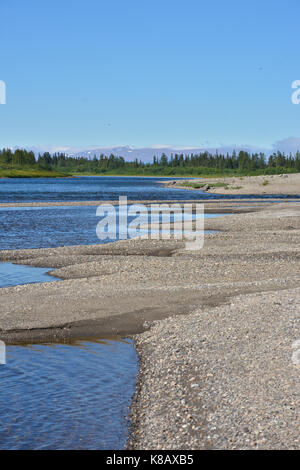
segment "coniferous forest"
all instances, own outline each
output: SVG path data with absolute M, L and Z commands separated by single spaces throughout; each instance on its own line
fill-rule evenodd
M 154 156 L 152 162 L 143 162 L 137 159 L 133 161 L 125 161 L 122 156 L 111 155 L 107 156 L 102 154 L 99 158 L 95 156 L 90 158 L 68 156 L 63 153 L 56 153 L 52 155 L 48 152 L 36 155 L 31 151 L 20 149 L 13 151 L 9 149 L 3 149 L 0 153 L 0 176 L 5 177 L 69 176 L 83 174 L 106 175 L 176 176 L 228 176 L 237 174 L 241 175 L 274 174 L 300 172 L 300 152 L 287 155 L 279 151 L 268 155 L 261 153 L 251 153 L 244 151 L 223 154 L 206 152 L 194 154 L 174 153 L 169 157 L 165 154 Z

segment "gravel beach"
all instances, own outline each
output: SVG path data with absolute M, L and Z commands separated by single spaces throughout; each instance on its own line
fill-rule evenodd
M 203 250 L 186 252 L 183 241 L 168 240 L 129 240 L 112 244 L 28 250 L 0 251 L 0 260 L 35 266 L 46 266 L 63 281 L 58 282 L 1 288 L 0 339 L 10 342 L 53 340 L 110 334 L 134 335 L 141 365 L 138 380 L 137 394 L 132 407 L 132 433 L 128 448 L 134 449 L 186 449 L 299 448 L 299 366 L 292 361 L 293 343 L 300 338 L 299 322 L 300 300 L 300 204 L 295 202 L 263 203 L 251 200 L 242 202 L 215 201 L 205 206 L 210 210 L 228 215 L 205 220 L 205 229 L 219 232 L 206 234 Z
M 223 177 L 219 178 L 196 178 L 192 180 L 176 180 L 163 183 L 165 186 L 184 189 L 191 189 L 188 185 L 192 184 L 195 185 L 194 189 L 198 189 L 209 193 L 235 195 L 299 195 L 300 181 L 300 173 L 291 173 L 289 174 L 271 175 Z
M 137 399 L 132 408 L 132 414 L 134 422 L 133 433 L 129 448 L 136 449 L 300 449 L 299 418 L 300 368 L 292 362 L 292 346 L 295 339 L 300 339 L 300 288 L 270 293 L 250 294 L 236 297 L 225 306 L 209 309 L 202 308 L 187 316 L 175 317 L 155 323 L 149 331 L 134 337 L 141 360 Z
M 236 288 L 242 280 L 242 274 L 235 263 L 246 268 L 249 282 L 253 278 L 257 290 L 263 288 L 262 292 L 232 296 L 223 305 L 213 308 L 202 306 L 189 315 L 174 317 L 152 323 L 149 330 L 140 335 L 135 336 L 136 346 L 140 356 L 140 369 L 138 379 L 137 395 L 132 407 L 133 428 L 129 449 L 300 449 L 300 340 L 300 311 L 300 287 L 288 288 L 295 280 L 295 286 L 299 285 L 299 227 L 299 209 L 290 207 L 285 209 L 281 205 L 255 215 L 235 216 L 233 223 L 235 233 L 229 232 L 216 235 L 215 240 L 223 240 L 223 258 L 220 264 L 220 252 L 216 247 L 215 272 L 221 267 L 226 281 L 233 268 L 237 275 Z M 247 219 L 249 227 L 244 226 L 243 243 L 238 234 Z M 286 282 L 286 287 L 276 288 L 277 281 Z M 290 269 L 283 266 L 289 258 Z M 270 263 L 268 274 L 264 269 Z M 223 224 L 227 229 L 228 218 Z M 228 243 L 233 234 L 232 244 Z

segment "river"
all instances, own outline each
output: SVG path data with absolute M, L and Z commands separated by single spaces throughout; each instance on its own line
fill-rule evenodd
M 120 338 L 99 339 L 95 342 L 85 338 L 80 341 L 62 344 L 10 345 L 6 347 L 6 364 L 0 365 L 0 449 L 121 449 L 125 447 L 128 436 L 128 423 L 126 419 L 132 395 L 134 394 L 138 360 L 133 343 L 130 339 Z M 78 177 L 57 179 L 14 179 L 0 180 L 0 203 L 35 202 L 49 202 L 117 200 L 119 196 L 125 195 L 132 200 L 149 200 L 200 199 L 215 198 L 216 196 L 193 190 L 169 189 L 160 184 L 165 178 Z M 0 250 L 49 247 L 100 243 L 96 236 L 96 206 L 75 206 L 49 207 L 0 207 Z M 35 282 L 61 282 L 47 274 L 48 269 L 0 263 L 0 288 Z

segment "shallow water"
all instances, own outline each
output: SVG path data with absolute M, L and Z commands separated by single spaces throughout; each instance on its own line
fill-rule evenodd
M 42 248 L 64 246 L 97 244 L 111 242 L 117 240 L 118 238 L 111 237 L 105 240 L 99 240 L 96 233 L 96 228 L 101 218 L 96 215 L 97 206 L 57 206 L 55 207 L 46 207 L 38 208 L 34 207 L 0 208 L 0 250 L 11 249 Z M 205 217 L 215 217 L 219 214 L 206 214 Z M 175 220 L 172 215 L 171 220 Z M 117 206 L 115 211 L 118 212 Z
M 127 417 L 132 396 L 135 392 L 135 383 L 138 366 L 138 360 L 132 341 L 128 339 L 114 338 L 89 341 L 85 340 L 61 344 L 47 344 L 20 346 L 6 346 L 6 365 L 0 364 L 0 449 L 123 449 L 129 435 Z M 31 283 L 59 281 L 46 273 L 51 268 L 39 268 L 8 263 L 0 263 L 0 288 L 10 286 Z
M 72 344 L 47 344 L 23 346 L 7 346 L 7 363 L 0 366 L 0 413 L 1 417 L 0 434 L 0 449 L 124 449 L 128 435 L 128 425 L 126 420 L 132 395 L 134 394 L 137 369 L 137 356 L 131 340 L 110 339 L 99 341 L 78 341 Z
M 50 268 L 43 268 L 27 266 L 13 264 L 11 263 L 0 263 L 0 288 L 5 287 L 32 283 L 47 282 L 52 282 L 59 279 L 54 277 L 47 274 Z

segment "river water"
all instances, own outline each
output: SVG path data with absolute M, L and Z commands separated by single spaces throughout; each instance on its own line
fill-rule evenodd
M 128 339 L 112 338 L 95 341 L 85 340 L 62 344 L 12 345 L 6 348 L 6 364 L 0 365 L 0 449 L 123 449 L 128 437 L 128 424 L 126 420 L 132 395 L 134 394 L 138 360 L 132 341 Z M 204 199 L 217 197 L 196 191 L 165 188 L 159 184 L 164 178 L 79 177 L 58 179 L 14 179 L 0 180 L 0 203 L 15 202 L 53 202 L 95 200 L 117 200 L 120 195 L 125 195 L 131 200 L 188 199 Z M 96 208 L 92 206 L 0 208 L 0 250 L 48 247 L 100 243 L 96 235 Z M 9 263 L 0 263 L 0 288 L 34 282 L 60 282 L 46 274 L 49 269 L 20 266 Z
M 83 176 L 82 177 L 66 178 L 50 178 L 30 179 L 26 178 L 10 179 L 4 179 L 0 180 L 0 202 L 51 202 L 74 201 L 84 201 L 117 200 L 120 195 L 125 195 L 132 200 L 146 200 L 199 198 L 199 191 L 194 190 L 190 191 L 179 189 L 174 190 L 166 187 L 159 183 L 167 181 L 171 178 L 131 177 Z
M 6 348 L 6 364 L 0 364 L 0 449 L 123 449 L 128 437 L 128 423 L 126 419 L 129 410 L 131 399 L 135 391 L 135 380 L 138 367 L 138 359 L 132 340 L 115 337 L 108 339 L 74 341 L 62 344 L 9 345 Z M 58 280 L 47 274 L 48 268 L 39 268 L 8 263 L 0 263 L 0 288 L 16 285 L 41 282 L 54 282 Z
M 0 179 L 0 203 L 11 202 L 51 202 L 74 201 L 86 201 L 117 200 L 120 195 L 125 195 L 132 200 L 156 200 L 193 199 L 197 200 L 210 199 L 225 199 L 232 198 L 234 199 L 253 198 L 257 197 L 244 195 L 240 196 L 224 195 L 211 194 L 197 190 L 191 190 L 168 188 L 161 184 L 161 183 L 175 178 L 128 177 L 90 176 L 82 176 L 71 178 L 22 178 Z M 267 199 L 274 196 L 262 195 L 258 197 L 268 200 Z M 286 197 L 281 195 L 275 197 L 284 198 Z
M 50 282 L 55 282 L 56 278 L 47 274 L 50 268 L 44 268 L 34 267 L 23 265 L 18 265 L 10 263 L 0 263 L 0 287 L 6 287 L 18 285 L 22 285 L 31 283 Z
M 134 392 L 137 369 L 137 357 L 132 341 L 116 338 L 94 341 L 83 340 L 67 344 L 47 344 L 20 346 L 6 346 L 6 365 L 0 365 L 0 411 L 1 415 L 0 434 L 0 449 L 124 449 L 128 435 L 128 424 L 126 419 L 129 409 L 131 397 Z

